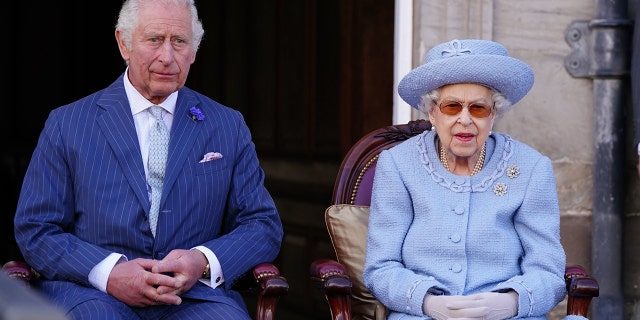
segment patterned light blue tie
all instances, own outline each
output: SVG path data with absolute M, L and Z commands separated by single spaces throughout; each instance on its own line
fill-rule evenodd
M 148 174 L 147 181 L 151 189 L 151 205 L 149 217 L 150 228 L 155 238 L 159 210 L 165 173 L 169 142 L 169 132 L 165 123 L 162 118 L 163 114 L 163 109 L 159 106 L 152 106 L 149 109 L 155 120 L 151 127 L 150 136 L 150 140 L 148 162 Z

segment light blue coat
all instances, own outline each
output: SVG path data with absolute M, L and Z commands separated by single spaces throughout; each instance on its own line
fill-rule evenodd
M 381 153 L 377 165 L 373 189 L 369 227 L 367 254 L 363 276 L 365 284 L 376 298 L 391 310 L 390 319 L 427 319 L 422 310 L 423 300 L 429 288 L 436 287 L 451 295 L 467 295 L 481 292 L 514 289 L 519 295 L 518 317 L 543 319 L 565 296 L 564 272 L 566 257 L 560 241 L 560 217 L 554 173 L 550 159 L 528 146 L 511 138 L 507 135 L 493 132 L 487 141 L 487 154 L 484 168 L 474 176 L 458 176 L 447 171 L 439 160 L 435 144 L 436 132 L 428 131 Z

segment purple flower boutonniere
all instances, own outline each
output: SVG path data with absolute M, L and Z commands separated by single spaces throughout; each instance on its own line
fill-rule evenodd
M 201 110 L 196 107 L 192 107 L 189 109 L 190 113 L 190 118 L 194 120 L 201 121 L 205 118 L 204 114 L 201 111 Z

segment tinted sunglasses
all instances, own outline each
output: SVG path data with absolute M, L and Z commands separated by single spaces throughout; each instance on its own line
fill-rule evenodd
M 478 103 L 473 103 L 468 105 L 468 110 L 471 116 L 477 118 L 482 118 L 487 117 L 491 114 L 493 110 L 493 106 L 490 106 Z M 463 104 L 457 101 L 443 101 L 439 106 L 440 110 L 443 114 L 452 116 L 456 115 L 460 113 L 464 107 Z

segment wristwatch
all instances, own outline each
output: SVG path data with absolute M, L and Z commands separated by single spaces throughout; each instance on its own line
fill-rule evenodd
M 202 274 L 202 278 L 205 279 L 210 279 L 211 277 L 210 268 L 210 264 L 207 264 L 204 269 Z

